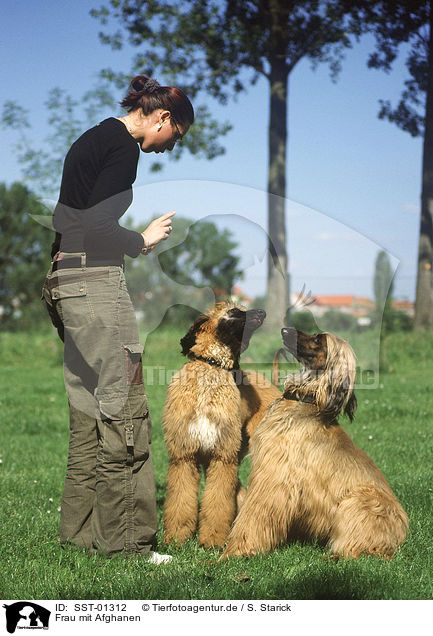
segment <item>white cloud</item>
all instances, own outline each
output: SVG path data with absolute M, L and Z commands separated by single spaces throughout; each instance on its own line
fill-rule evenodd
M 323 231 L 314 235 L 313 239 L 314 238 L 321 241 L 334 241 L 332 240 L 344 241 L 353 240 L 354 238 L 353 233 L 335 233 Z
M 419 204 L 409 202 L 404 204 L 402 209 L 405 213 L 412 214 L 419 214 L 420 212 L 420 208 Z

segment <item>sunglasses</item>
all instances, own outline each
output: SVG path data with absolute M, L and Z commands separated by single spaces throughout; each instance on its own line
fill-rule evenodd
M 177 137 L 175 141 L 182 141 L 183 137 L 183 135 L 181 134 L 177 123 L 176 120 L 172 114 L 170 116 L 173 122 L 177 132 Z

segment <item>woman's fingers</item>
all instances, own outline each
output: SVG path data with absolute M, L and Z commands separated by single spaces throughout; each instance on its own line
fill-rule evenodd
M 172 212 L 165 214 L 158 218 L 153 220 L 145 231 L 144 235 L 145 234 L 149 242 L 149 244 L 153 246 L 162 240 L 166 240 L 169 236 L 172 230 L 172 217 L 177 213 L 173 210 Z
M 176 213 L 177 212 L 173 211 L 169 213 L 167 213 L 163 215 L 156 220 L 160 221 L 163 221 L 168 220 L 176 214 Z
M 157 220 L 158 223 L 163 230 L 164 231 L 164 235 L 162 240 L 166 240 L 169 236 L 172 230 L 172 217 L 177 213 L 175 212 L 170 212 L 160 217 Z
M 160 219 L 158 219 L 158 224 L 164 227 L 167 226 L 171 226 L 172 222 L 171 218 L 166 218 L 162 220 Z

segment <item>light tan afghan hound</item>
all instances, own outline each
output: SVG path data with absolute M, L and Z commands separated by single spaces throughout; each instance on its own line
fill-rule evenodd
M 355 445 L 336 419 L 342 411 L 352 420 L 356 409 L 356 400 L 353 390 L 356 372 L 355 356 L 347 342 L 329 333 L 310 335 L 284 327 L 282 334 L 284 346 L 305 366 L 298 374 L 286 378 L 283 397 L 269 407 L 252 440 L 252 466 L 247 494 L 229 536 L 223 557 L 249 555 L 268 551 L 291 539 L 315 539 L 327 545 L 333 555 L 356 558 L 362 554 L 374 554 L 390 558 L 406 537 L 409 520 L 385 478 L 373 461 Z
M 239 370 L 239 355 L 247 348 L 251 336 L 264 320 L 265 312 L 261 310 L 244 310 L 228 302 L 218 303 L 209 313 L 198 318 L 181 341 L 182 353 L 190 359 L 173 377 L 168 387 L 163 416 L 164 437 L 169 456 L 169 466 L 167 478 L 167 493 L 164 511 L 164 540 L 182 542 L 194 535 L 199 520 L 199 542 L 206 547 L 224 545 L 243 493 L 238 477 L 238 466 L 248 447 L 248 441 L 261 419 L 267 406 L 282 393 L 260 373 Z M 204 468 L 206 480 L 198 518 L 198 504 L 201 467 Z

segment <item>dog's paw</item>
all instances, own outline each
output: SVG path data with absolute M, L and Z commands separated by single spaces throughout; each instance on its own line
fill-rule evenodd
M 218 533 L 214 532 L 208 533 L 201 532 L 199 535 L 199 543 L 202 547 L 207 548 L 223 548 L 226 542 L 228 533 Z
M 182 528 L 175 531 L 168 531 L 164 532 L 163 537 L 163 542 L 166 544 L 172 543 L 183 544 L 187 540 L 192 538 L 194 533 L 189 529 Z
M 205 548 L 222 548 L 226 544 L 230 529 L 230 523 L 207 523 L 203 520 L 199 525 L 198 539 L 201 546 Z
M 204 548 L 215 548 L 220 549 L 224 547 L 225 541 L 226 540 L 219 540 L 210 538 L 208 539 L 199 539 L 199 544 Z
M 332 553 L 328 554 L 325 554 L 323 557 L 324 560 L 329 561 L 337 562 L 341 559 L 341 555 L 340 555 L 336 553 Z
M 256 553 L 253 551 L 248 551 L 245 547 L 243 548 L 235 543 L 231 543 L 229 542 L 219 560 L 220 561 L 226 560 L 233 557 L 247 557 L 251 556 Z

